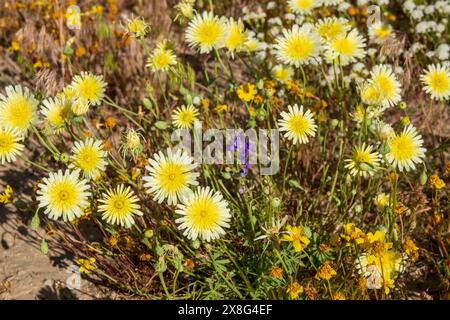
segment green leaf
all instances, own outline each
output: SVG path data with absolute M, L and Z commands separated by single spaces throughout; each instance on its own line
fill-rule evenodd
M 222 172 L 221 174 L 223 178 L 227 180 L 231 179 L 231 174 L 228 172 Z
M 290 184 L 288 185 L 294 188 L 301 189 L 302 189 L 302 188 L 297 180 L 289 180 L 288 184 Z
M 38 212 L 37 210 L 31 221 L 31 225 L 30 225 L 32 230 L 36 231 L 39 228 L 40 224 L 40 219 L 38 213 Z
M 305 226 L 304 229 L 304 233 L 306 237 L 311 238 L 312 234 L 311 229 L 309 227 Z
M 48 252 L 48 245 L 45 239 L 42 239 L 40 247 L 41 249 L 41 251 L 45 256 Z
M 66 45 L 63 52 L 65 56 L 72 56 L 74 51 L 70 45 Z
M 167 122 L 163 121 L 158 121 L 155 123 L 155 127 L 160 130 L 164 130 L 168 128 L 168 126 Z
M 152 104 L 151 100 L 147 98 L 144 98 L 143 101 L 144 106 L 148 109 L 151 110 L 153 105 Z

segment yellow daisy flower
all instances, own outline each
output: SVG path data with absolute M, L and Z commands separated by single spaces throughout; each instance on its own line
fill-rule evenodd
M 242 85 L 241 84 L 237 90 L 237 94 L 239 98 L 245 102 L 249 102 L 254 99 L 254 98 L 257 93 L 257 91 L 256 86 L 250 83 L 245 83 L 247 84 Z
M 301 226 L 294 226 L 288 225 L 286 228 L 286 232 L 287 233 L 282 236 L 281 241 L 285 241 L 292 242 L 295 252 L 300 252 L 302 251 L 307 247 L 310 242 L 309 238 L 306 236 L 304 228 Z
M 378 92 L 376 93 L 379 95 L 378 99 L 380 102 L 381 106 L 385 108 L 393 106 L 400 102 L 401 98 L 401 87 L 400 83 L 397 79 L 391 67 L 387 65 L 377 65 L 372 69 L 370 82 L 372 86 L 374 86 Z
M 88 198 L 90 194 L 87 190 L 90 188 L 86 180 L 80 180 L 79 175 L 79 171 L 71 171 L 67 170 L 63 173 L 60 169 L 57 173 L 49 173 L 49 177 L 44 178 L 42 183 L 38 184 L 37 199 L 39 208 L 45 208 L 45 213 L 52 219 L 56 220 L 61 217 L 62 217 L 64 221 L 71 221 L 79 217 L 83 214 L 83 209 L 89 206 Z
M 20 154 L 24 150 L 24 145 L 20 143 L 22 139 L 17 130 L 13 129 L 6 129 L 0 127 L 0 162 L 2 165 L 8 162 L 12 162 L 16 160 L 16 156 Z
M 173 125 L 177 128 L 184 129 L 191 129 L 198 116 L 198 110 L 192 105 L 185 106 L 183 105 L 175 110 L 172 116 Z
M 147 192 L 152 194 L 155 200 L 161 203 L 167 198 L 169 205 L 176 204 L 181 197 L 192 191 L 188 188 L 192 185 L 198 185 L 197 179 L 200 174 L 192 171 L 198 166 L 194 161 L 194 159 L 185 152 L 178 149 L 175 152 L 168 148 L 166 156 L 161 152 L 154 154 L 153 158 L 149 159 L 149 166 L 145 167 L 150 173 L 150 175 L 142 177 L 145 182 L 144 187 L 148 188 Z
M 92 272 L 91 271 L 95 269 L 94 262 L 95 264 L 96 260 L 95 258 L 92 258 L 88 259 L 77 259 L 76 262 L 79 266 L 79 269 L 80 273 L 88 274 Z
M 300 27 L 296 24 L 289 30 L 284 29 L 282 36 L 278 37 L 276 40 L 275 48 L 277 57 L 280 62 L 298 67 L 301 65 L 313 64 L 317 64 L 317 60 L 321 49 L 321 42 L 319 34 L 309 24 L 305 24 Z
M 350 24 L 348 20 L 343 18 L 327 17 L 328 18 L 320 19 L 315 25 L 316 29 L 320 36 L 326 41 L 330 41 L 342 36 L 345 36 L 350 29 Z
M 242 51 L 245 47 L 245 43 L 247 39 L 246 32 L 244 26 L 241 20 L 235 21 L 231 17 L 227 22 L 226 26 L 227 28 L 227 36 L 224 45 L 228 50 L 232 57 L 233 57 L 234 52 Z
M 112 190 L 109 190 L 105 193 L 103 193 L 102 198 L 98 200 L 99 204 L 98 209 L 105 221 L 109 223 L 119 225 L 126 228 L 131 227 L 135 222 L 133 216 L 135 215 L 142 216 L 143 214 L 140 210 L 140 205 L 136 202 L 140 201 L 130 187 L 125 187 L 122 183 Z
M 124 28 L 127 34 L 130 34 L 136 38 L 141 38 L 141 39 L 150 31 L 150 27 L 148 23 L 142 18 L 130 18 L 132 19 L 127 19 L 125 28 Z
M 354 151 L 351 158 L 344 161 L 348 163 L 345 166 L 346 169 L 350 170 L 350 174 L 354 176 L 358 176 L 360 175 L 366 178 L 373 175 L 377 170 L 380 164 L 381 156 L 377 151 L 373 151 L 373 146 L 366 146 L 364 142 L 361 147 L 355 147 Z
M 106 84 L 104 81 L 102 76 L 95 75 L 89 72 L 81 72 L 81 74 L 74 76 L 70 85 L 69 88 L 74 91 L 75 99 L 80 100 L 84 103 L 88 103 L 91 105 L 99 105 L 104 97 L 105 93 Z
M 162 71 L 164 72 L 169 70 L 172 66 L 176 65 L 177 61 L 176 55 L 174 54 L 173 50 L 167 48 L 167 41 L 162 41 L 164 42 L 159 43 L 152 53 L 150 57 L 148 58 L 146 66 L 151 68 L 153 72 Z
M 0 126 L 2 127 L 16 130 L 18 134 L 25 135 L 37 119 L 37 110 L 38 102 L 31 93 L 28 88 L 24 88 L 19 85 L 15 86 L 7 86 L 5 89 L 6 95 L 0 94 Z
M 291 284 L 290 284 L 287 289 L 286 292 L 289 294 L 290 298 L 294 300 L 298 298 L 300 294 L 302 294 L 304 290 L 303 286 L 298 283 L 299 282 L 295 282 Z
M 317 126 L 314 119 L 312 114 L 309 110 L 303 111 L 303 106 L 301 106 L 299 110 L 297 103 L 293 106 L 288 105 L 288 112 L 282 112 L 281 115 L 282 118 L 278 122 L 281 132 L 287 132 L 283 135 L 295 144 L 299 142 L 303 144 L 307 143 L 309 141 L 309 137 L 314 137 Z
M 227 201 L 224 200 L 222 195 L 219 191 L 214 191 L 208 187 L 199 187 L 197 190 L 182 198 L 181 202 L 177 207 L 175 213 L 182 216 L 175 220 L 180 230 L 184 230 L 183 235 L 193 240 L 199 238 L 208 242 L 216 239 L 225 234 L 224 228 L 229 228 L 230 224 L 231 216 Z
M 76 141 L 72 150 L 72 154 L 71 159 L 72 162 L 69 166 L 69 168 L 77 168 L 81 169 L 83 174 L 86 179 L 90 180 L 94 180 L 98 178 L 105 170 L 107 163 L 106 159 L 107 155 L 107 152 L 103 150 L 103 145 L 102 141 L 91 139 L 93 138 L 89 138 L 84 141 Z
M 327 49 L 326 56 L 329 60 L 333 61 L 340 62 L 342 66 L 348 65 L 348 64 L 364 57 L 366 53 L 365 48 L 365 40 L 359 33 L 357 29 L 352 29 L 348 34 L 340 36 L 327 42 Z
M 281 65 L 277 65 L 272 69 L 272 73 L 275 79 L 281 82 L 286 82 L 287 80 L 291 80 L 294 73 L 292 68 L 288 66 Z
M 317 280 L 324 280 L 328 281 L 333 277 L 337 275 L 337 274 L 336 270 L 332 267 L 332 265 L 331 261 L 328 260 L 324 262 L 324 264 L 319 267 L 316 273 L 315 278 Z
M 371 106 L 381 106 L 383 102 L 383 96 L 379 87 L 371 82 L 368 82 L 361 85 L 360 92 L 362 102 Z
M 218 49 L 224 46 L 227 36 L 227 27 L 224 19 L 216 16 L 211 12 L 203 12 L 202 14 L 198 14 L 190 21 L 186 31 L 186 40 L 191 47 L 198 47 L 201 54 L 202 53 L 208 53 L 214 49 Z
M 439 64 L 433 64 L 428 67 L 426 71 L 420 78 L 424 86 L 424 91 L 431 95 L 431 98 L 437 100 L 445 100 L 449 99 L 450 95 L 450 70 L 447 66 Z
M 416 127 L 409 125 L 404 128 L 402 133 L 393 137 L 388 142 L 389 151 L 386 156 L 387 160 L 396 168 L 398 168 L 401 172 L 404 170 L 408 172 L 412 169 L 414 170 L 416 164 L 422 163 L 425 156 L 426 149 L 422 147 L 423 145 L 423 139 L 417 132 Z
M 377 22 L 375 23 L 370 25 L 368 31 L 370 39 L 376 43 L 380 44 L 384 42 L 386 40 L 391 37 L 393 37 L 392 28 L 390 25 L 383 24 L 382 22 Z
M 70 111 L 70 104 L 65 101 L 64 97 L 60 98 L 58 97 L 56 98 L 47 98 L 42 102 L 43 106 L 40 111 L 40 112 L 44 117 L 47 124 L 58 133 L 64 132 L 64 125 Z
M 322 0 L 288 0 L 288 4 L 290 9 L 295 12 L 301 14 L 308 14 L 312 12 L 312 10 L 322 5 Z

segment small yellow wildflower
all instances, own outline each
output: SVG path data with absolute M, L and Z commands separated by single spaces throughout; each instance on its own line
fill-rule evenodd
M 108 240 L 108 244 L 112 247 L 114 248 L 117 247 L 117 246 L 119 242 L 118 236 L 116 235 L 112 235 Z
M 431 187 L 437 189 L 437 190 L 441 189 L 445 187 L 445 182 L 441 179 L 440 179 L 438 175 L 435 174 L 431 176 L 430 177 L 429 179 Z
M 13 190 L 11 186 L 9 185 L 7 185 L 4 192 L 0 194 L 0 203 L 7 204 L 12 202 L 13 196 Z
M 344 226 L 344 233 L 340 236 L 348 242 L 353 242 L 357 244 L 363 244 L 365 241 L 365 234 L 362 230 L 358 228 L 353 223 L 349 223 L 345 225 Z
M 332 277 L 336 276 L 337 274 L 336 270 L 332 267 L 331 263 L 332 262 L 327 260 L 323 265 L 319 267 L 315 276 L 315 279 L 320 280 L 325 280 L 329 281 Z
M 450 162 L 448 163 L 447 164 L 445 170 L 445 175 L 450 175 Z
M 382 209 L 388 206 L 389 205 L 390 197 L 388 194 L 384 193 L 379 193 L 374 200 L 375 205 L 380 209 Z
M 228 108 L 229 107 L 225 104 L 221 104 L 217 105 L 214 109 L 215 112 L 217 113 L 221 113 L 227 110 Z
M 244 85 L 241 85 L 237 90 L 238 97 L 245 102 L 249 102 L 254 99 L 254 98 L 257 93 L 257 91 L 255 85 L 248 83 Z
M 125 30 L 127 34 L 130 34 L 136 38 L 144 38 L 146 34 L 150 31 L 150 27 L 148 23 L 142 18 L 133 18 L 127 20 L 127 25 L 125 26 Z
M 97 261 L 96 260 L 95 258 L 92 258 L 88 259 L 79 259 L 76 261 L 79 266 L 79 271 L 82 273 L 89 274 L 92 270 L 96 269 L 95 268 L 93 264 Z
M 211 103 L 209 99 L 207 98 L 202 98 L 201 101 L 201 105 L 204 110 L 208 110 L 210 106 Z
M 413 262 L 417 261 L 417 260 L 419 256 L 419 250 L 418 248 L 412 240 L 408 239 L 409 240 L 406 240 L 403 246 L 405 251 L 405 252 L 411 260 Z
M 258 105 L 261 105 L 264 101 L 263 97 L 259 94 L 257 94 L 254 98 L 254 103 Z
M 394 211 L 396 216 L 402 216 L 406 214 L 409 210 L 405 205 L 400 202 L 398 202 L 397 201 L 396 206 Z
M 175 6 L 175 10 L 176 8 L 178 13 L 176 17 L 180 17 L 181 16 L 188 19 L 192 18 L 194 14 L 194 10 L 193 5 L 195 1 L 196 0 L 182 0 Z
M 437 212 L 433 215 L 432 220 L 434 225 L 438 225 L 443 219 L 443 215 L 441 213 Z
M 95 5 L 91 8 L 91 12 L 94 14 L 102 14 L 104 9 L 102 5 Z
M 341 292 L 336 292 L 333 296 L 333 300 L 346 300 L 346 298 L 345 294 L 344 294 Z
M 366 243 L 365 243 L 369 250 L 377 253 L 381 253 L 386 251 L 392 248 L 392 243 L 387 242 L 385 241 L 386 233 L 382 231 L 377 230 L 375 233 L 369 232 L 366 236 Z
M 104 124 L 107 129 L 112 130 L 117 124 L 117 120 L 113 117 L 109 117 L 105 120 Z
M 298 282 L 294 282 L 288 286 L 287 292 L 289 295 L 291 299 L 297 299 L 302 292 L 303 294 L 304 289 L 302 285 L 301 286 Z
M 272 277 L 276 279 L 282 279 L 283 277 L 283 269 L 279 267 L 274 266 L 271 270 L 270 274 L 271 276 Z
M 12 53 L 12 52 L 16 52 L 20 50 L 20 46 L 19 42 L 15 41 L 12 41 L 10 47 L 9 46 L 8 51 Z
M 85 55 L 86 53 L 86 49 L 83 47 L 77 47 L 77 49 L 75 51 L 75 56 L 77 57 L 81 57 Z
M 385 294 L 389 294 L 391 290 L 391 289 L 395 288 L 394 281 L 394 280 L 390 278 L 387 278 L 383 279 L 383 287 L 385 291 Z
M 286 227 L 287 233 L 288 234 L 284 234 L 281 240 L 282 241 L 288 241 L 293 243 L 294 249 L 296 252 L 300 252 L 304 250 L 308 245 L 311 242 L 305 234 L 304 229 L 302 226 L 293 226 L 289 225 Z
M 396 182 L 397 182 L 398 178 L 398 174 L 393 171 L 389 173 L 389 179 L 392 185 L 393 184 Z

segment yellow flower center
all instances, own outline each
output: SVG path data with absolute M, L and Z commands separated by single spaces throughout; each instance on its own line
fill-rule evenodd
M 97 167 L 99 163 L 100 157 L 99 153 L 97 149 L 92 147 L 83 147 L 78 153 L 76 157 L 76 161 L 79 166 L 82 170 L 89 171 L 93 170 Z
M 367 103 L 375 105 L 379 104 L 382 100 L 382 96 L 379 87 L 374 85 L 368 85 L 364 90 L 362 94 L 362 99 Z M 363 111 L 362 116 L 364 116 L 364 112 Z
M 195 229 L 199 231 L 206 231 L 210 230 L 216 226 L 218 221 L 219 221 L 220 215 L 218 208 L 215 202 L 208 198 L 200 198 L 192 202 L 187 211 L 187 218 Z
M 312 54 L 314 49 L 314 45 L 311 40 L 306 36 L 302 35 L 298 35 L 287 41 L 285 49 L 286 55 L 290 58 L 296 60 L 303 60 L 307 58 Z
M 57 208 L 63 211 L 66 211 L 72 208 L 77 202 L 77 197 L 78 191 L 76 187 L 73 183 L 66 181 L 61 181 L 61 182 L 53 184 L 49 191 L 50 202 Z
M 226 41 L 226 47 L 231 50 L 234 50 L 240 47 L 244 44 L 246 39 L 244 34 L 239 26 L 233 26 L 230 31 L 229 35 Z
M 163 189 L 170 193 L 174 193 L 178 191 L 186 185 L 187 181 L 187 175 L 185 172 L 183 165 L 170 162 L 162 166 L 160 171 L 156 178 L 157 178 L 162 189 Z
M 392 97 L 394 93 L 394 86 L 393 81 L 387 76 L 382 74 L 378 74 L 374 79 L 374 81 L 377 85 L 382 94 L 387 97 Z
M 9 153 L 14 150 L 15 141 L 12 135 L 6 132 L 0 132 L 0 154 L 4 154 Z
M 405 135 L 401 135 L 393 139 L 390 144 L 390 149 L 394 159 L 399 161 L 412 159 L 411 158 L 415 155 L 417 149 L 411 137 Z
M 192 112 L 188 111 L 184 111 L 179 114 L 179 121 L 186 125 L 187 125 L 191 124 L 194 118 L 194 114 Z
M 334 50 L 340 54 L 349 56 L 353 55 L 356 51 L 357 49 L 355 41 L 354 40 L 347 37 L 343 38 L 334 40 L 332 46 Z
M 322 37 L 326 37 L 330 39 L 334 39 L 338 36 L 342 34 L 344 32 L 344 28 L 342 24 L 338 23 L 332 23 L 328 24 L 325 24 L 319 27 L 317 31 Z
M 119 199 L 120 200 L 115 200 L 114 202 L 114 206 L 115 208 L 121 210 L 119 209 L 123 209 L 125 205 L 123 201 Z
M 429 79 L 430 85 L 433 89 L 435 91 L 439 93 L 445 92 L 446 91 L 450 89 L 450 80 L 446 75 L 445 73 L 441 72 L 435 72 L 429 76 Z
M 60 200 L 67 200 L 69 196 L 70 195 L 66 192 L 68 191 L 63 190 L 59 192 L 59 196 L 58 194 Z
M 4 121 L 6 125 L 13 128 L 17 128 L 18 130 L 22 131 L 27 129 L 33 117 L 33 105 L 25 96 L 17 95 L 10 98 L 6 105 L 7 105 L 4 116 Z
M 383 39 L 390 35 L 390 33 L 391 33 L 389 28 L 385 26 L 378 27 L 380 28 L 375 29 L 374 33 L 378 38 Z
M 296 0 L 295 3 L 296 6 L 300 9 L 307 10 L 312 8 L 314 4 L 314 1 L 312 0 Z
M 145 21 L 137 19 L 134 19 L 128 23 L 127 27 L 129 32 L 130 32 L 138 36 L 142 36 L 145 35 L 148 26 L 145 22 Z
M 294 134 L 299 135 L 304 135 L 309 128 L 309 121 L 304 117 L 300 115 L 295 115 L 290 118 L 288 122 L 289 130 L 293 132 Z
M 223 29 L 219 22 L 215 21 L 203 21 L 197 28 L 195 34 L 197 42 L 202 45 L 206 45 L 213 46 L 219 42 L 223 34 Z
M 47 115 L 47 119 L 50 124 L 54 126 L 59 126 L 63 124 L 65 119 L 67 115 L 67 108 L 62 107 L 64 106 L 59 106 L 50 110 L 50 111 Z
M 153 63 L 156 69 L 160 69 L 165 68 L 169 66 L 171 61 L 169 54 L 165 51 L 163 51 L 153 57 Z
M 93 77 L 87 77 L 81 81 L 77 89 L 78 89 L 78 94 L 83 98 L 90 101 L 98 99 L 102 89 L 101 83 L 96 79 Z
M 120 193 L 111 196 L 107 202 L 108 209 L 107 212 L 108 212 L 110 216 L 115 217 L 122 219 L 130 214 L 132 210 L 132 204 L 129 198 L 127 198 L 124 194 Z
M 372 159 L 369 153 L 365 152 L 358 151 L 355 155 L 354 157 L 354 161 L 358 164 L 364 163 L 368 163 L 372 162 Z

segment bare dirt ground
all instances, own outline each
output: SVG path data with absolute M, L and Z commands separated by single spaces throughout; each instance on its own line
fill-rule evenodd
M 73 260 L 67 253 L 58 250 L 49 243 L 49 251 L 45 256 L 40 249 L 41 239 L 39 234 L 43 234 L 42 230 L 34 231 L 30 228 L 30 223 L 33 213 L 28 210 L 17 210 L 13 204 L 0 205 L 0 299 L 90 299 L 115 299 L 116 295 L 93 283 L 81 276 L 79 289 L 73 288 L 76 283 L 76 274 L 71 270 L 78 270 Z M 36 179 L 30 171 L 24 171 L 24 167 L 19 162 L 17 167 L 8 166 L 0 167 L 0 190 L 4 190 L 5 184 L 10 184 L 14 190 L 15 200 L 20 199 L 24 201 L 29 199 L 26 195 L 32 194 L 31 190 Z

